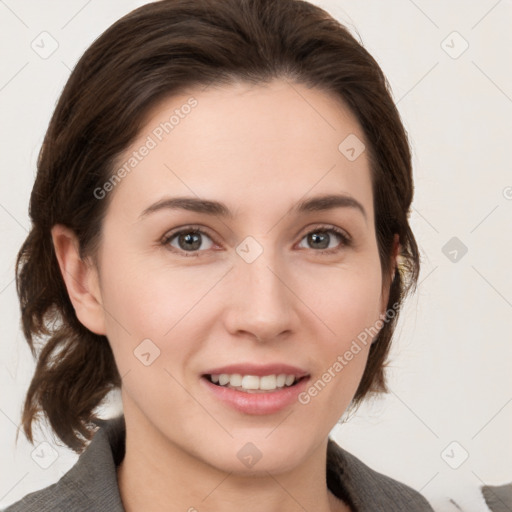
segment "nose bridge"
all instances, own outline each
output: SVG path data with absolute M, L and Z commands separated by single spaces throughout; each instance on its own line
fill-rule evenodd
M 247 237 L 237 248 L 237 256 L 233 277 L 234 289 L 231 306 L 232 310 L 232 322 L 231 329 L 249 332 L 261 340 L 271 339 L 277 336 L 282 332 L 292 328 L 291 323 L 293 315 L 293 304 L 294 296 L 286 285 L 286 274 L 280 253 L 273 248 L 270 242 L 270 238 L 258 237 L 260 238 Z

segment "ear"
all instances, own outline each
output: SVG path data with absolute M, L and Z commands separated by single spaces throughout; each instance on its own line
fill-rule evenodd
M 390 273 L 383 281 L 382 297 L 381 306 L 381 314 L 385 315 L 389 299 L 391 285 L 393 280 L 398 263 L 397 259 L 400 252 L 399 234 L 395 234 L 394 236 L 392 252 L 391 261 Z
M 77 317 L 82 324 L 91 331 L 100 335 L 105 335 L 105 320 L 100 291 L 98 273 L 94 265 L 81 259 L 79 253 L 79 244 L 75 234 L 72 230 L 58 223 L 51 230 L 52 239 L 60 270 Z

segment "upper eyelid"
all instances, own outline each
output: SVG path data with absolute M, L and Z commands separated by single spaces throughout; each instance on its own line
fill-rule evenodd
M 163 235 L 162 240 L 168 240 L 183 232 L 199 232 L 208 236 L 214 241 L 214 235 L 210 235 L 209 229 L 202 226 L 190 225 L 186 225 L 182 227 L 178 227 L 167 232 Z

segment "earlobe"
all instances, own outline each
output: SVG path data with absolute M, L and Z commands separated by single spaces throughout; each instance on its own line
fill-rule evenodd
M 91 264 L 81 259 L 79 253 L 79 244 L 74 232 L 65 226 L 58 224 L 53 227 L 51 231 L 54 248 L 62 276 L 78 319 L 88 330 L 100 335 L 105 335 L 105 320 L 99 285 L 99 278 L 96 268 Z

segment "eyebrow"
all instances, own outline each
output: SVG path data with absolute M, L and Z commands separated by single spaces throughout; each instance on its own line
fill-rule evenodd
M 216 201 L 191 197 L 167 197 L 151 205 L 142 212 L 139 217 L 141 219 L 154 212 L 164 209 L 181 209 L 194 212 L 231 219 L 235 217 L 234 213 L 223 203 Z M 311 212 L 325 211 L 337 208 L 351 208 L 360 212 L 367 221 L 367 214 L 365 209 L 361 203 L 351 196 L 343 194 L 329 194 L 314 197 L 301 201 L 291 208 L 289 213 L 294 214 L 303 214 Z

